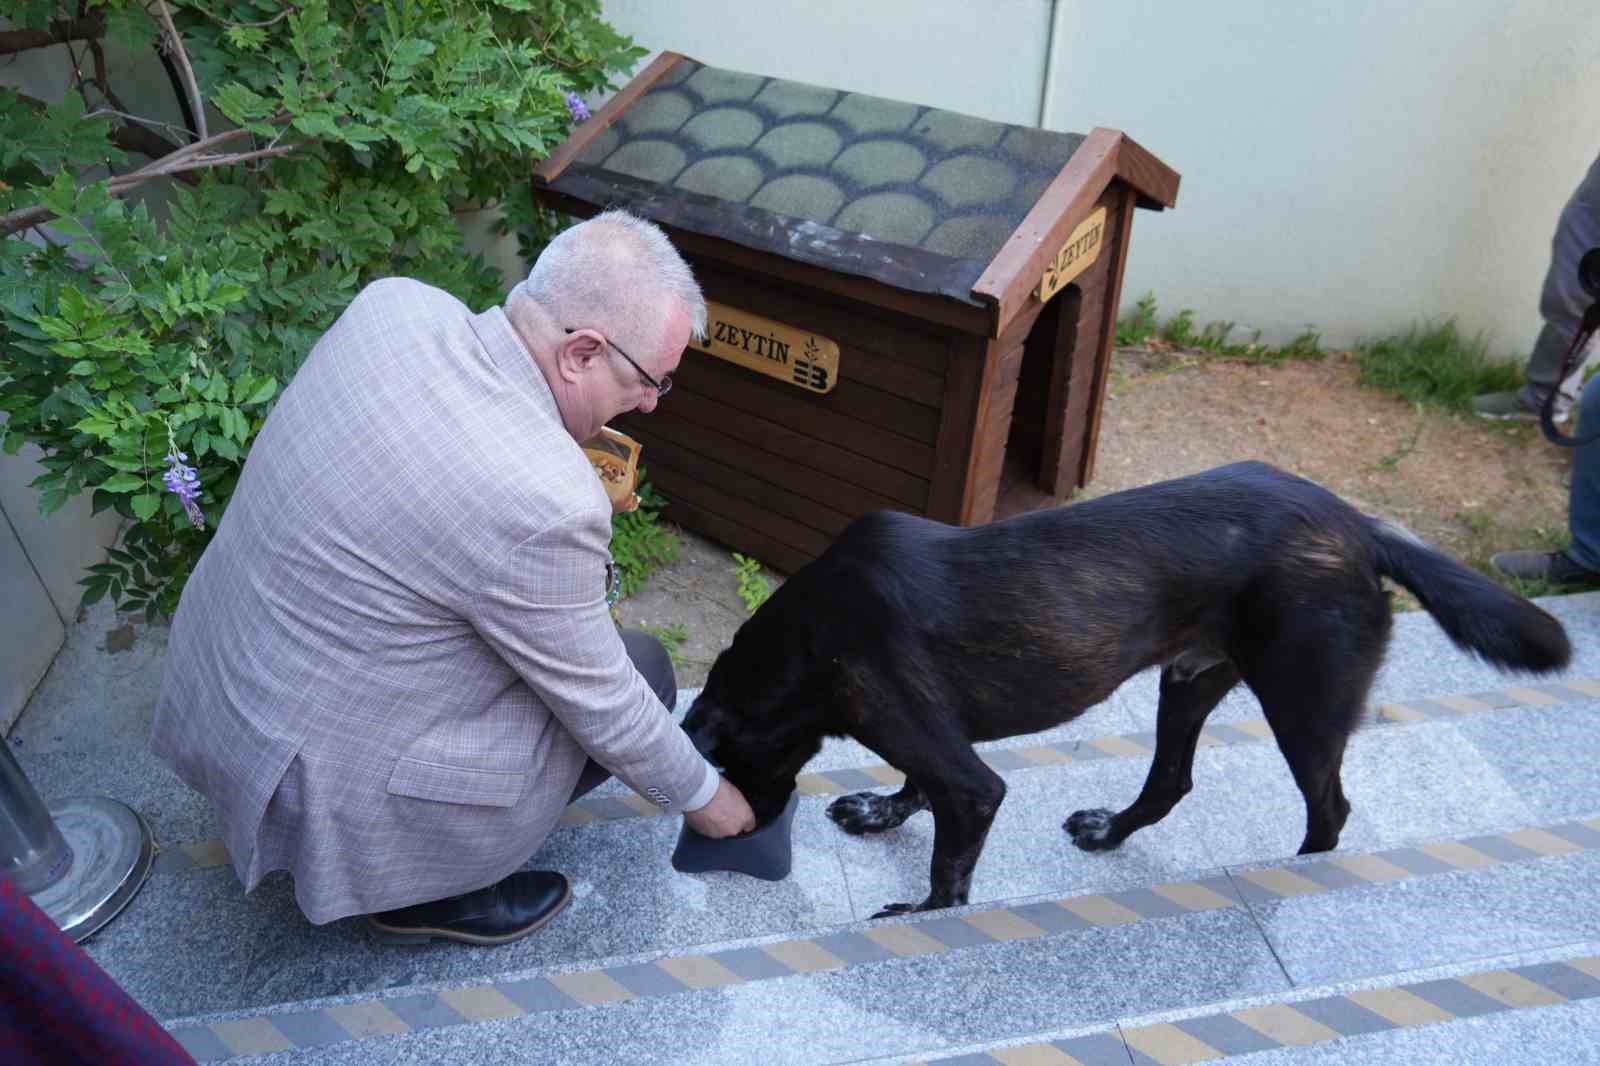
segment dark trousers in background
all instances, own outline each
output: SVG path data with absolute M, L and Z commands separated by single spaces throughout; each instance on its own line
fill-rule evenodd
M 623 630 L 621 634 L 628 656 L 670 714 L 676 704 L 677 690 L 675 675 L 670 656 L 659 640 L 649 634 L 639 630 Z M 587 763 L 571 796 L 573 801 L 591 791 L 612 776 L 609 771 L 591 758 Z

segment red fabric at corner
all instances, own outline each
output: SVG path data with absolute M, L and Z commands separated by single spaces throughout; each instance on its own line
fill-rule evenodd
M 167 1032 L 6 876 L 0 873 L 0 1050 L 0 1058 L 9 1066 L 58 1066 L 81 1063 L 99 1066 L 193 1066 L 194 1060 Z

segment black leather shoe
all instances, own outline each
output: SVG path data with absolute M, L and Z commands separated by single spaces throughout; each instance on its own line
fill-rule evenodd
M 379 939 L 387 943 L 413 944 L 442 939 L 478 945 L 498 945 L 517 940 L 543 927 L 568 904 L 571 895 L 568 880 L 560 873 L 548 871 L 520 871 L 491 886 L 449 898 L 369 915 L 368 922 Z

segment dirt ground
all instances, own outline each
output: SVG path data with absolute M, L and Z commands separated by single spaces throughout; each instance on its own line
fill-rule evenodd
M 1261 459 L 1321 483 L 1367 512 L 1399 522 L 1447 552 L 1482 570 L 1493 551 L 1523 547 L 1546 548 L 1564 543 L 1569 452 L 1545 443 L 1536 424 L 1495 422 L 1413 406 L 1387 393 L 1363 387 L 1352 355 L 1334 352 L 1321 361 L 1262 366 L 1220 360 L 1206 354 L 1159 347 L 1117 350 L 1102 417 L 1093 482 L 1076 498 L 1085 499 L 1245 459 Z M 687 637 L 675 653 L 681 687 L 700 686 L 712 661 L 748 615 L 737 593 L 737 581 L 729 550 L 687 533 L 682 557 L 618 609 L 624 624 L 680 628 Z
M 1482 570 L 1493 552 L 1508 548 L 1547 547 L 1564 542 L 1570 451 L 1549 445 L 1532 422 L 1496 422 L 1414 406 L 1386 393 L 1361 386 L 1353 355 L 1334 352 L 1321 361 L 1257 366 L 1178 351 L 1118 350 L 1102 419 L 1094 478 L 1082 496 L 1099 495 L 1248 458 L 1262 459 L 1316 481 L 1370 513 L 1400 522 L 1428 541 Z

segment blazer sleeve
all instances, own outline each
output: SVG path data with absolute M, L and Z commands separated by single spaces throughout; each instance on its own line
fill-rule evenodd
M 711 801 L 721 777 L 698 751 L 631 662 L 604 600 L 610 531 L 608 515 L 587 508 L 571 514 L 520 543 L 492 565 L 481 590 L 467 610 L 471 623 L 592 757 L 637 792 L 670 813 L 696 809 Z

